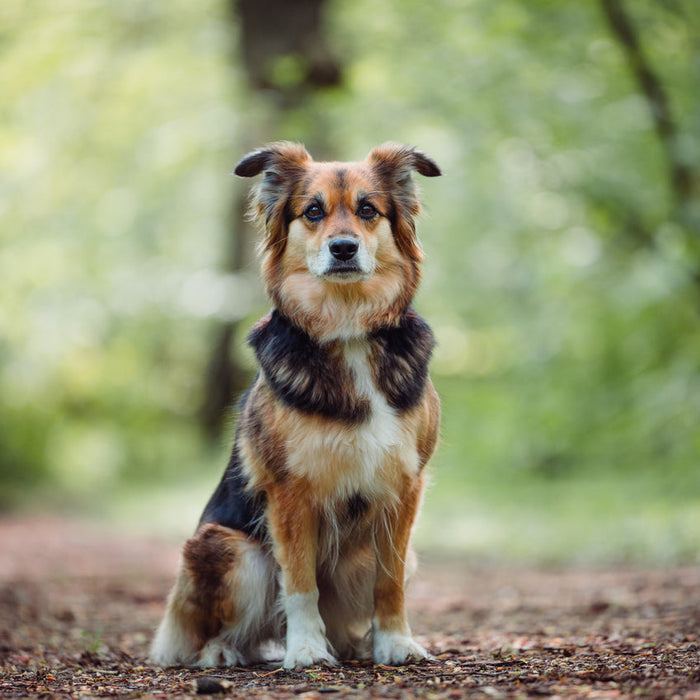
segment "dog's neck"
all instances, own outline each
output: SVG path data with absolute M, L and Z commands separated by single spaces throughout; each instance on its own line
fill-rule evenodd
M 304 304 L 290 304 L 288 300 L 275 300 L 280 313 L 293 325 L 299 328 L 321 345 L 333 342 L 345 343 L 364 340 L 380 329 L 398 327 L 409 306 L 403 301 L 386 308 L 379 308 L 371 302 L 354 301 L 350 303 L 344 303 L 337 299 L 325 298 L 321 304 L 312 309 L 305 308 Z
M 420 279 L 420 267 L 407 265 L 405 270 L 397 270 L 393 275 L 376 276 L 362 282 L 347 284 L 327 282 L 312 278 L 308 273 L 290 274 L 266 277 L 266 288 L 276 308 L 294 324 L 320 343 L 355 340 L 365 338 L 378 329 L 397 326 L 409 308 Z
M 422 397 L 428 377 L 428 364 L 434 344 L 434 338 L 428 326 L 413 309 L 408 308 L 395 326 L 379 328 L 355 340 L 321 342 L 276 309 L 258 322 L 251 331 L 248 341 L 254 350 L 266 381 L 280 401 L 307 413 L 314 413 L 352 424 L 360 424 L 368 419 L 372 409 L 369 399 L 375 387 L 385 398 L 391 408 L 400 411 L 411 409 Z

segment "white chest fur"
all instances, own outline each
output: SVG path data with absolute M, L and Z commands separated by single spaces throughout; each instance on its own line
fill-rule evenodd
M 300 417 L 297 427 L 287 445 L 289 463 L 294 473 L 304 475 L 318 484 L 327 483 L 326 496 L 344 499 L 358 493 L 371 497 L 381 497 L 393 489 L 402 472 L 415 473 L 419 467 L 414 438 L 404 429 L 401 417 L 387 402 L 385 397 L 375 386 L 369 361 L 369 346 L 363 341 L 350 341 L 344 348 L 345 362 L 353 374 L 357 396 L 368 400 L 370 404 L 369 420 L 353 426 L 327 421 L 322 424 L 306 417 Z

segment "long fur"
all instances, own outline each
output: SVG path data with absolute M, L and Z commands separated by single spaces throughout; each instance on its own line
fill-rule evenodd
M 420 207 L 412 172 L 436 177 L 441 171 L 428 156 L 407 146 L 387 143 L 372 150 L 365 161 L 354 163 L 315 163 L 301 144 L 273 143 L 244 157 L 234 171 L 242 177 L 263 176 L 253 193 L 253 210 L 262 223 L 262 276 L 275 308 L 254 326 L 248 338 L 261 370 L 242 400 L 232 454 L 220 483 L 205 508 L 195 535 L 184 546 L 180 571 L 151 648 L 151 659 L 156 665 L 244 665 L 260 659 L 260 645 L 269 640 L 286 643 L 284 666 L 289 668 L 336 663 L 337 658 L 372 656 L 377 663 L 398 664 L 427 657 L 427 652 L 411 638 L 404 603 L 404 585 L 416 565 L 409 541 L 423 495 L 426 465 L 436 446 L 440 406 L 427 369 L 434 343 L 430 328 L 410 306 L 420 280 L 422 256 L 414 221 Z

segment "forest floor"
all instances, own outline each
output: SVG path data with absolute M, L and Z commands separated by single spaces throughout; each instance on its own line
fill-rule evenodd
M 700 698 L 700 568 L 675 568 L 663 570 L 559 569 L 476 563 L 461 559 L 432 559 L 426 556 L 411 587 L 409 603 L 414 634 L 437 658 L 418 665 L 393 668 L 362 662 L 287 672 L 277 662 L 244 669 L 191 670 L 180 668 L 164 670 L 147 665 L 146 655 L 151 633 L 158 621 L 177 566 L 178 548 L 172 545 L 104 531 L 89 522 L 28 518 L 0 520 L 0 697 L 184 697 L 222 692 L 226 697 L 279 698 L 448 698 L 477 697 L 500 698 L 544 696 L 604 698 L 611 697 Z

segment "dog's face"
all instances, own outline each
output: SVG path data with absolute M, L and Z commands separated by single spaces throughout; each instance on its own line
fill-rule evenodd
M 419 202 L 411 175 L 413 170 L 427 176 L 440 175 L 438 167 L 429 157 L 408 147 L 390 144 L 373 149 L 365 161 L 355 163 L 315 162 L 301 145 L 282 142 L 249 154 L 236 167 L 236 174 L 249 177 L 264 172 L 264 178 L 256 192 L 254 203 L 258 215 L 265 221 L 265 236 L 263 244 L 263 276 L 268 290 L 277 306 L 308 331 L 325 338 L 352 336 L 376 325 L 390 323 L 388 316 L 397 316 L 408 306 L 419 282 L 422 253 L 415 231 L 414 218 L 419 210 Z M 351 320 L 345 331 L 334 333 L 339 315 Z
M 377 270 L 378 256 L 393 257 L 396 253 L 387 212 L 387 199 L 370 171 L 356 164 L 349 164 L 345 167 L 333 164 L 315 164 L 307 169 L 307 176 L 290 204 L 292 217 L 287 236 L 286 267 L 305 268 L 313 276 L 320 280 L 342 284 L 355 283 L 368 279 Z

